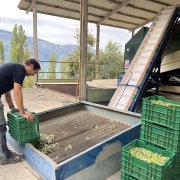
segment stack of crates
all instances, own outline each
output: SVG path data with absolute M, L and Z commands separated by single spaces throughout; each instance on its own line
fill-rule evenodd
M 175 180 L 179 179 L 180 175 L 180 102 L 172 101 L 173 100 L 168 100 L 161 96 L 153 96 L 143 99 L 142 114 L 142 120 L 140 140 L 136 140 L 122 148 L 121 169 L 121 179 L 124 180 L 134 179 L 139 180 L 148 180 L 152 179 L 157 180 Z M 169 157 L 169 160 L 162 165 L 148 163 L 137 158 L 132 155 L 129 150 L 134 147 L 142 147 L 155 153 L 161 154 L 164 156 Z
M 26 118 L 22 117 L 18 111 L 10 111 L 12 112 L 8 112 L 7 116 L 8 120 L 9 132 L 12 137 L 20 144 L 25 144 L 32 141 L 37 140 L 40 138 L 39 127 L 39 119 L 37 114 L 36 113 L 32 113 L 34 116 L 35 117 L 33 122 L 29 122 Z
M 167 150 L 169 150 L 175 153 L 175 160 L 173 166 L 173 175 L 172 180 L 180 179 L 180 102 L 169 100 L 161 96 L 154 96 L 147 98 L 143 99 L 142 118 L 141 135 L 141 139 L 145 141 L 156 145 Z M 158 102 L 163 102 L 162 104 L 156 103 Z

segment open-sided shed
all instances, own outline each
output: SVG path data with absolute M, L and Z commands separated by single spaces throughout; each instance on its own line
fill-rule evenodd
M 20 10 L 25 10 L 26 12 L 33 11 L 33 29 L 34 43 L 34 57 L 38 59 L 37 34 L 37 13 L 47 14 L 49 15 L 79 20 L 81 21 L 80 29 L 81 37 L 80 60 L 80 81 L 79 85 L 80 89 L 79 93 L 80 97 L 80 100 L 86 100 L 86 66 L 87 44 L 87 26 L 88 22 L 97 24 L 97 28 L 96 59 L 96 72 L 98 72 L 99 48 L 100 25 L 105 25 L 113 27 L 121 28 L 126 29 L 133 32 L 138 28 L 152 21 L 155 17 L 162 7 L 166 7 L 179 4 L 180 0 L 97 0 L 36 0 L 21 0 L 18 6 Z

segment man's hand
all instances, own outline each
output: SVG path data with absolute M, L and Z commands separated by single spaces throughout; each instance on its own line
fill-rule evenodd
M 20 114 L 25 118 L 30 122 L 33 122 L 34 118 L 33 114 L 32 114 L 29 112 L 25 112 L 24 114 Z

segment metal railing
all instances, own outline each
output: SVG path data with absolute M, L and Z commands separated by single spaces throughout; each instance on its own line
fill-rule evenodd
M 67 62 L 49 61 L 39 61 L 39 62 L 41 66 L 41 70 L 38 74 L 38 76 L 37 81 L 39 82 L 43 81 L 60 82 L 77 81 L 78 80 L 79 72 L 79 62 Z M 100 79 L 104 79 L 108 78 L 108 74 L 107 67 L 108 69 L 108 64 L 102 64 L 98 63 L 98 67 L 99 71 L 97 72 L 95 72 L 96 63 L 87 62 L 87 71 L 86 69 L 87 75 L 86 73 L 87 80 L 91 80 L 95 79 L 97 73 Z M 54 71 L 49 71 L 50 67 L 50 63 L 54 63 L 53 67 Z

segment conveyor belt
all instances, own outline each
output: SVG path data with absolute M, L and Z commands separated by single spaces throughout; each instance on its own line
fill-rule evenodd
M 147 72 L 149 73 L 147 68 L 150 68 L 150 64 L 153 62 L 156 51 L 160 43 L 161 42 L 170 21 L 176 9 L 175 5 L 172 7 L 164 8 L 159 12 L 151 26 L 147 34 L 137 52 L 129 68 L 126 73 L 121 82 L 121 84 L 117 89 L 112 98 L 108 106 L 112 108 L 123 110 L 129 110 L 130 107 L 137 92 L 142 88 L 143 84 L 142 84 Z

